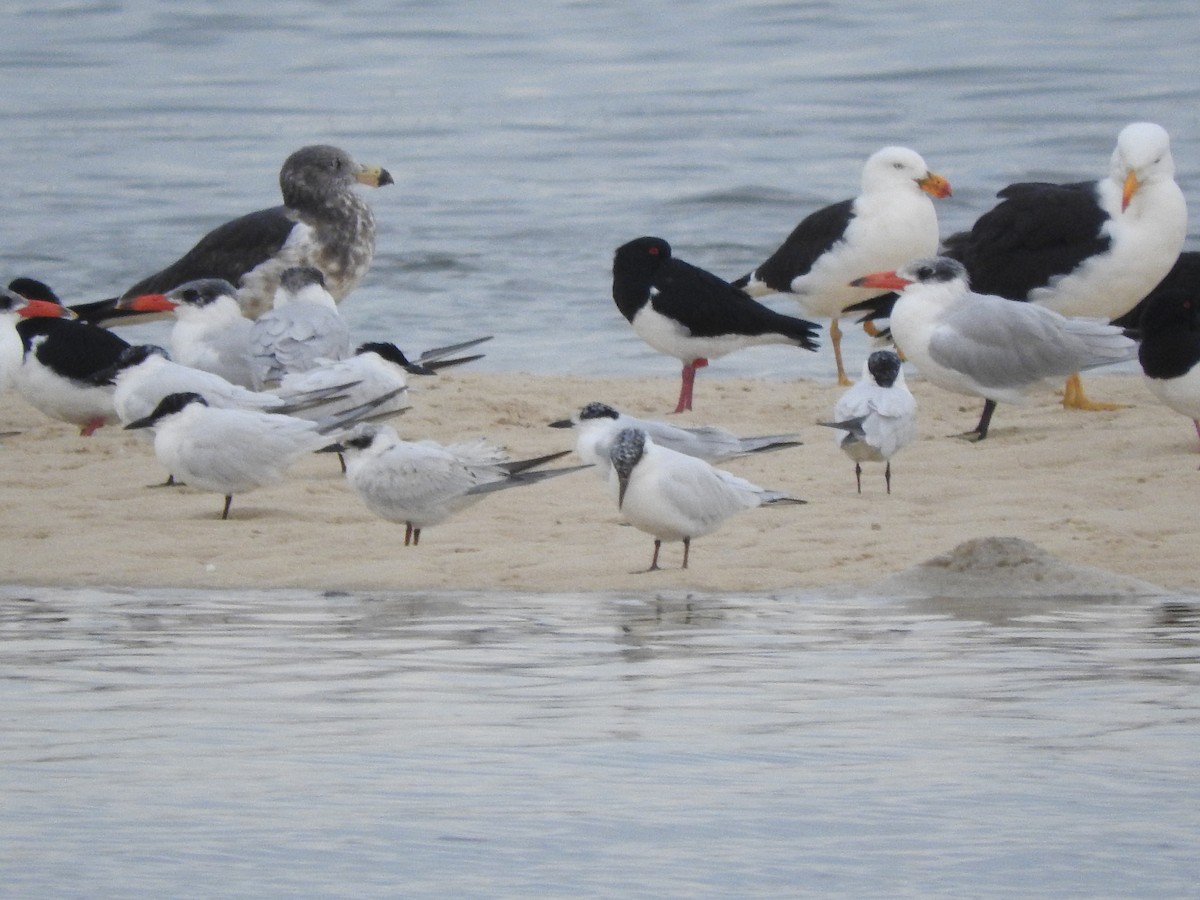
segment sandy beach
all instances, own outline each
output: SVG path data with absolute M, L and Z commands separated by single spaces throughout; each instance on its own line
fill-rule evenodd
M 727 462 L 725 467 L 764 486 L 787 490 L 808 505 L 754 510 L 733 518 L 719 533 L 694 541 L 690 569 L 680 571 L 681 545 L 664 545 L 661 571 L 647 573 L 652 537 L 620 523 L 605 484 L 588 471 L 489 496 L 448 523 L 425 530 L 420 547 L 403 547 L 403 527 L 375 518 L 345 483 L 331 455 L 303 460 L 284 483 L 235 498 L 230 521 L 219 520 L 221 497 L 184 488 L 153 488 L 164 476 L 145 437 L 110 426 L 85 439 L 71 426 L 49 420 L 11 393 L 0 399 L 0 430 L 20 432 L 4 439 L 0 494 L 3 498 L 5 582 L 31 585 L 265 587 L 341 590 L 686 591 L 750 592 L 872 583 L 977 536 L 1014 536 L 1032 542 L 1067 563 L 1096 566 L 1175 590 L 1200 586 L 1195 554 L 1200 478 L 1196 436 L 1189 421 L 1157 404 L 1137 375 L 1090 376 L 1084 381 L 1093 397 L 1129 404 L 1127 409 L 1100 413 L 1065 412 L 1051 389 L 1024 407 L 1000 406 L 989 439 L 977 445 L 947 437 L 973 426 L 981 404 L 932 387 L 910 372 L 910 384 L 920 404 L 918 440 L 893 461 L 893 494 L 886 495 L 881 465 L 865 465 L 863 494 L 855 493 L 853 466 L 817 421 L 828 416 L 840 389 L 832 383 L 726 380 L 703 373 L 698 381 L 695 412 L 672 419 L 685 424 L 716 423 L 745 434 L 799 431 L 803 447 Z M 678 381 L 667 377 L 606 380 L 463 372 L 415 381 L 412 410 L 394 422 L 406 437 L 446 441 L 484 435 L 518 456 L 573 447 L 573 432 L 546 427 L 592 400 L 602 400 L 637 415 L 661 417 L 673 404 Z

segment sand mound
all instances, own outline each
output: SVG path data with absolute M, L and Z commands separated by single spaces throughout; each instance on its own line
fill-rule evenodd
M 1148 582 L 1096 568 L 1063 562 L 1030 542 L 1014 537 L 986 537 L 965 541 L 947 553 L 932 558 L 883 580 L 873 588 L 877 593 L 906 597 L 1021 598 L 1035 597 L 1160 595 L 1169 592 Z

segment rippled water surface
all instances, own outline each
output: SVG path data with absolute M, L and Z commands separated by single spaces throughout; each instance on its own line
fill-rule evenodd
M 1079 180 L 1104 175 L 1118 129 L 1131 120 L 1155 119 L 1171 131 L 1181 184 L 1194 200 L 1200 186 L 1199 18 L 1191 0 L 1133 4 L 1076 0 L 1055 4 L 932 3 L 722 2 L 695 4 L 533 0 L 515 5 L 454 1 L 187 3 L 45 1 L 9 4 L 4 13 L 0 148 L 7 202 L 0 226 L 0 262 L 8 273 L 41 276 L 74 301 L 109 296 L 180 255 L 206 229 L 238 213 L 277 203 L 277 171 L 284 157 L 304 143 L 331 142 L 392 170 L 398 185 L 370 194 L 381 224 L 376 265 L 346 309 L 358 334 L 391 336 L 417 349 L 483 332 L 497 335 L 482 366 L 509 370 L 611 374 L 672 373 L 678 365 L 646 348 L 616 311 L 610 296 L 611 254 L 616 245 L 644 233 L 661 234 L 686 258 L 732 279 L 764 259 L 806 212 L 856 194 L 862 161 L 883 144 L 910 144 L 954 184 L 955 197 L 938 205 L 945 233 L 969 225 L 1003 185 L 1022 179 Z M 829 355 L 762 347 L 723 360 L 705 375 L 831 376 Z M 867 348 L 860 333 L 847 345 L 853 369 Z M 790 300 L 770 302 L 795 313 Z
M 0 735 L 0 895 L 509 896 L 1194 896 L 1200 880 L 1200 598 L 896 601 L 862 596 L 624 596 L 350 595 L 6 589 L 0 592 L 0 700 L 6 724 Z
M 399 596 L 1 589 L 0 609 L 0 896 L 1195 896 L 1200 889 L 1200 600 L 911 601 L 818 594 L 773 597 Z M 914 146 L 956 189 L 939 207 L 944 233 L 968 225 L 1012 180 L 1078 180 L 1103 174 L 1118 129 L 1131 120 L 1157 120 L 1171 131 L 1181 186 L 1194 201 L 1200 187 L 1200 21 L 1193 2 L 935 3 L 715 2 L 286 2 L 271 3 L 11 2 L 0 15 L 5 213 L 0 219 L 0 277 L 40 276 L 72 301 L 109 296 L 185 251 L 203 231 L 240 212 L 276 204 L 279 163 L 303 143 L 332 142 L 392 170 L 397 186 L 369 194 L 380 224 L 376 265 L 344 309 L 356 332 L 416 349 L 492 332 L 485 369 L 601 375 L 673 374 L 677 365 L 642 346 L 610 302 L 611 251 L 638 234 L 664 235 L 684 258 L 732 278 L 761 260 L 808 210 L 855 194 L 863 159 L 885 143 Z M 829 355 L 757 348 L 720 361 L 702 376 L 832 377 Z M 852 368 L 866 346 L 856 334 L 847 341 Z M 162 338 L 159 324 L 132 331 L 139 340 Z

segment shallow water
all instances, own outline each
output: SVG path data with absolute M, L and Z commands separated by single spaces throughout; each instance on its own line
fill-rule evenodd
M 237 213 L 277 203 L 277 171 L 284 157 L 303 144 L 329 141 L 391 169 L 398 185 L 370 194 L 381 225 L 375 267 L 345 309 L 357 334 L 418 350 L 489 332 L 497 335 L 481 368 L 604 375 L 669 374 L 678 365 L 645 347 L 615 310 L 609 288 L 613 248 L 643 233 L 661 234 L 687 259 L 733 279 L 763 260 L 804 214 L 857 193 L 862 161 L 884 144 L 910 144 L 954 184 L 955 196 L 938 204 L 945 234 L 970 224 L 1003 185 L 1020 180 L 1079 180 L 1103 175 L 1119 128 L 1137 119 L 1157 120 L 1171 131 L 1181 185 L 1194 198 L 1200 188 L 1200 85 L 1195 62 L 1200 23 L 1191 0 L 1128 4 L 1073 0 L 1055 5 L 907 2 L 860 4 L 727 0 L 684 9 L 664 2 L 630 7 L 593 0 L 531 0 L 517 7 L 450 0 L 337 4 L 291 0 L 260 9 L 229 3 L 71 2 L 13 3 L 3 15 L 0 159 L 8 201 L 0 225 L 0 269 L 45 278 L 73 301 L 109 296 L 177 257 L 205 230 Z M 760 347 L 724 359 L 704 376 L 832 377 L 830 354 Z M 847 350 L 852 370 L 868 350 L 864 336 L 853 331 Z M 138 340 L 161 339 L 162 329 L 142 328 Z M 779 297 L 771 305 L 795 313 L 794 303 Z
M 0 741 L 0 895 L 509 896 L 1194 896 L 1200 877 L 1195 848 L 1200 840 L 1200 597 L 1078 598 L 1009 601 L 893 600 L 843 592 L 785 596 L 401 595 L 170 591 L 132 592 L 6 588 L 0 591 L 1 701 L 6 720 Z
M 716 597 L 129 592 L 0 588 L 0 896 L 699 896 L 1195 896 L 1200 838 L 1200 598 L 999 602 L 903 601 L 831 593 Z M 969 224 L 1002 185 L 1021 179 L 1076 180 L 1102 174 L 1119 127 L 1146 118 L 1169 128 L 1185 194 L 1200 189 L 1199 19 L 1192 2 L 1015 4 L 713 2 L 698 10 L 674 4 L 409 2 L 205 4 L 53 0 L 11 4 L 3 14 L 1 277 L 41 276 L 73 302 L 110 295 L 179 255 L 206 229 L 242 211 L 275 204 L 282 158 L 304 143 L 331 142 L 390 169 L 398 185 L 369 194 L 381 225 L 375 267 L 344 310 L 357 334 L 417 349 L 493 332 L 481 369 L 600 375 L 672 374 L 677 365 L 643 347 L 610 302 L 610 257 L 616 245 L 646 232 L 668 237 L 682 257 L 733 278 L 762 259 L 807 211 L 854 194 L 863 159 L 885 143 L 910 144 L 954 184 L 955 197 L 938 205 L 945 233 Z M 756 348 L 718 362 L 704 376 L 832 377 L 830 355 Z M 851 331 L 846 352 L 853 369 L 867 344 Z M 162 325 L 126 333 L 131 339 L 162 340 Z

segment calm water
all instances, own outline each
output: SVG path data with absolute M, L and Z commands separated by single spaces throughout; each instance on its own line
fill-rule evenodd
M 39 2 L 11 3 L 0 13 L 5 214 L 0 221 L 0 269 L 43 277 L 74 301 L 110 295 L 173 259 L 207 229 L 236 213 L 278 202 L 277 173 L 284 156 L 305 143 L 333 142 L 392 170 L 398 185 L 370 194 L 380 222 L 377 263 L 345 311 L 362 337 L 388 336 L 417 349 L 479 333 L 495 333 L 484 368 L 594 374 L 671 373 L 678 367 L 637 340 L 610 300 L 611 253 L 617 245 L 646 232 L 668 237 L 682 257 L 734 278 L 764 258 L 804 213 L 856 193 L 863 160 L 886 143 L 910 144 L 955 185 L 955 197 L 939 204 L 945 232 L 962 227 L 990 205 L 994 191 L 1013 180 L 1090 178 L 1104 173 L 1118 129 L 1131 120 L 1151 119 L 1169 128 L 1185 193 L 1200 197 L 1199 20 L 1192 0 L 1128 3 L 1066 0 L 1049 11 L 1040 3 L 945 3 L 720 2 L 697 4 L 528 1 L 517 6 L 446 0 L 419 2 L 279 2 L 262 11 L 245 3 Z M 774 348 L 745 351 L 704 373 L 829 377 L 830 355 Z M 867 349 L 857 334 L 848 348 L 853 369 Z
M 349 596 L 24 590 L 0 589 L 0 896 L 234 895 L 675 896 L 1182 896 L 1200 893 L 1199 599 L 1053 602 L 983 608 L 963 600 L 917 603 L 831 595 L 673 599 L 590 596 Z M 0 219 L 0 277 L 41 276 L 72 301 L 108 296 L 180 254 L 205 230 L 239 212 L 276 203 L 280 161 L 303 143 L 331 142 L 391 169 L 398 185 L 370 194 L 381 226 L 375 268 L 344 310 L 362 337 L 393 337 L 409 350 L 494 332 L 483 369 L 628 375 L 676 371 L 634 337 L 610 300 L 610 254 L 619 243 L 648 232 L 669 238 L 683 257 L 732 278 L 761 260 L 805 212 L 856 193 L 862 160 L 888 142 L 913 145 L 956 189 L 939 207 L 945 232 L 968 225 L 1003 184 L 1022 179 L 1076 180 L 1101 174 L 1121 125 L 1148 118 L 1169 128 L 1185 193 L 1200 189 L 1200 21 L 1192 1 L 1028 3 L 892 3 L 712 2 L 699 11 L 674 3 L 315 2 L 170 4 L 40 0 L 8 4 L 0 15 L 5 213 Z M 830 356 L 760 348 L 723 360 L 702 376 L 832 377 Z M 866 349 L 857 335 L 847 345 L 852 367 Z M 129 332 L 161 340 L 161 325 Z
M 507 896 L 1195 896 L 1200 887 L 1200 598 L 919 601 L 831 595 L 699 597 L 242 594 L 166 591 L 151 595 L 8 588 L 0 592 L 4 727 L 0 737 L 0 895 Z

